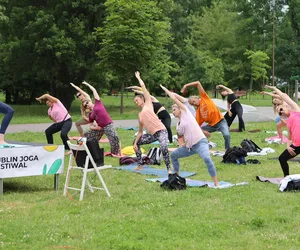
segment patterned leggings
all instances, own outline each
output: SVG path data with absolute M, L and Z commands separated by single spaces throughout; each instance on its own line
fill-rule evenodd
M 94 138 L 98 139 L 96 140 L 100 140 L 104 134 L 106 135 L 109 141 L 111 150 L 111 153 L 116 155 L 120 155 L 120 141 L 117 133 L 113 125 L 113 123 L 111 123 L 99 130 L 91 130 L 89 131 L 84 134 L 84 137 L 89 138 L 95 137 Z
M 137 143 L 138 150 L 136 153 L 137 158 L 138 160 L 138 164 L 143 166 L 142 153 L 140 149 L 140 146 L 145 144 L 149 144 L 157 140 L 159 141 L 160 145 L 160 149 L 162 153 L 164 160 L 165 163 L 168 170 L 170 169 L 170 161 L 168 147 L 168 134 L 167 130 L 159 130 L 161 131 L 157 131 L 154 135 L 148 134 L 144 134 L 142 135 Z

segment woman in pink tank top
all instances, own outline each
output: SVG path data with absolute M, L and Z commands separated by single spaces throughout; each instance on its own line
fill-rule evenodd
M 151 143 L 158 140 L 160 145 L 160 149 L 162 153 L 168 172 L 168 173 L 172 173 L 170 166 L 169 152 L 168 149 L 168 134 L 167 130 L 164 125 L 159 119 L 156 115 L 153 110 L 153 106 L 150 93 L 148 91 L 143 81 L 140 77 L 140 73 L 135 71 L 135 75 L 142 89 L 144 95 L 139 95 L 135 96 L 134 101 L 136 105 L 142 109 L 139 115 L 138 122 L 139 120 L 139 130 L 136 137 L 133 145 L 138 161 L 138 165 L 137 170 L 141 170 L 143 165 L 142 154 L 140 147 L 142 145 Z M 144 127 L 149 133 L 143 134 L 143 131 Z
M 44 99 L 46 104 L 49 108 L 48 111 L 48 115 L 50 119 L 54 122 L 51 126 L 46 129 L 45 132 L 48 144 L 53 144 L 53 134 L 57 133 L 57 132 L 61 131 L 60 136 L 62 140 L 66 150 L 70 150 L 68 145 L 67 143 L 68 139 L 69 141 L 68 134 L 71 129 L 72 125 L 72 121 L 71 117 L 68 112 L 68 111 L 60 101 L 56 98 L 48 94 L 45 94 L 35 99 L 41 103 Z M 70 151 L 69 151 L 65 154 L 69 154 L 72 152 Z
M 296 103 L 286 94 L 282 92 L 274 86 L 266 86 L 266 87 L 275 91 L 288 106 L 279 106 L 277 109 L 279 116 L 284 116 L 288 117 L 287 122 L 288 135 L 288 139 L 286 148 L 279 157 L 279 161 L 284 175 L 285 176 L 289 175 L 289 166 L 287 162 L 289 159 L 293 158 L 299 154 L 300 154 L 300 135 L 299 131 L 300 123 L 300 109 L 297 103 Z

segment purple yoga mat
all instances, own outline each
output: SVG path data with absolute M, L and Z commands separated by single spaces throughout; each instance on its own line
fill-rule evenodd
M 284 177 L 275 178 L 271 178 L 260 176 L 256 176 L 256 179 L 262 182 L 269 182 L 273 184 L 277 184 L 278 185 L 283 178 Z

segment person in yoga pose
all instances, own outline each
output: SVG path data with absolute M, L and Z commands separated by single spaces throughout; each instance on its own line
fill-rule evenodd
M 227 122 L 229 128 L 237 115 L 238 116 L 239 126 L 239 132 L 241 132 L 245 130 L 245 126 L 243 118 L 243 108 L 234 92 L 229 88 L 223 85 L 218 85 L 217 84 L 216 89 L 221 89 L 221 95 L 224 100 L 227 96 L 227 112 L 224 116 L 224 117 Z
M 145 144 L 149 144 L 157 140 L 159 141 L 160 145 L 160 149 L 162 153 L 164 161 L 166 165 L 168 173 L 172 173 L 171 169 L 168 148 L 168 132 L 163 124 L 156 115 L 153 110 L 153 106 L 150 93 L 148 91 L 143 81 L 140 76 L 140 73 L 137 71 L 135 75 L 143 91 L 143 95 L 136 95 L 134 99 L 135 104 L 142 109 L 138 115 L 139 129 L 133 145 L 138 161 L 138 165 L 137 170 L 141 170 L 143 164 L 142 155 L 141 151 L 140 146 Z M 143 134 L 144 127 L 149 133 Z
M 286 94 L 282 92 L 274 86 L 266 86 L 266 88 L 273 90 L 279 97 L 290 106 L 279 106 L 277 109 L 279 115 L 281 116 L 285 115 L 287 117 L 288 141 L 286 144 L 286 148 L 279 157 L 279 161 L 284 175 L 285 176 L 289 175 L 289 166 L 287 162 L 289 159 L 293 158 L 299 154 L 300 154 L 300 135 L 299 131 L 300 123 L 300 108 L 297 103 L 296 103 Z
M 268 92 L 264 91 L 259 93 L 263 95 L 268 95 L 272 97 L 272 102 L 274 113 L 278 114 L 277 107 L 282 106 L 282 107 L 286 107 L 288 109 L 290 108 L 288 104 L 282 100 L 282 98 L 277 94 L 273 92 Z M 283 115 L 282 116 L 278 115 L 275 119 L 276 127 L 278 136 L 283 142 L 283 133 L 282 133 L 284 126 L 285 128 L 287 124 L 286 123 L 287 117 Z
M 185 145 L 181 146 L 171 153 L 171 158 L 175 173 L 179 174 L 180 165 L 178 159 L 180 158 L 187 157 L 192 155 L 197 154 L 202 158 L 206 165 L 209 173 L 213 180 L 215 186 L 219 186 L 217 178 L 216 169 L 214 164 L 210 156 L 208 141 L 198 124 L 194 117 L 187 107 L 180 101 L 174 93 L 170 91 L 166 88 L 160 84 L 161 87 L 172 100 L 176 103 L 172 105 L 172 109 L 173 115 L 179 119 L 176 127 L 178 135 L 182 136 L 184 137 Z
M 92 110 L 86 109 L 84 107 L 84 102 L 87 101 L 92 101 L 89 95 L 84 91 L 72 83 L 70 83 L 72 87 L 74 87 L 78 92 L 76 93 L 76 97 L 81 101 L 81 105 L 80 109 L 81 113 L 81 119 L 75 122 L 76 127 L 81 137 L 82 137 L 84 133 L 82 127 L 82 125 L 86 125 L 89 124 L 89 120 L 88 116 L 91 111 Z
M 0 102 L 0 113 L 4 114 L 4 118 L 2 119 L 0 131 L 0 145 L 2 144 L 6 144 L 5 139 L 5 134 L 9 124 L 14 114 L 14 110 L 8 105 L 2 102 Z
M 196 119 L 200 127 L 206 121 L 207 125 L 201 127 L 206 137 L 210 137 L 210 132 L 220 131 L 224 137 L 225 145 L 225 149 L 228 149 L 230 146 L 230 135 L 228 126 L 226 121 L 216 105 L 210 98 L 207 94 L 199 81 L 195 81 L 184 85 L 181 90 L 182 94 L 186 92 L 186 88 L 193 86 L 193 87 L 197 87 L 200 97 L 194 96 L 189 97 L 189 103 L 196 108 Z
M 98 141 L 105 134 L 109 140 L 111 153 L 115 155 L 120 155 L 121 152 L 120 147 L 120 141 L 112 120 L 107 111 L 101 100 L 99 95 L 95 88 L 86 82 L 84 80 L 83 84 L 89 87 L 93 94 L 95 101 L 95 103 L 89 100 L 85 100 L 83 103 L 84 110 L 85 109 L 93 110 L 89 114 L 89 123 L 93 123 L 95 121 L 97 125 L 94 130 L 92 129 L 84 134 L 84 137 L 90 138 L 91 137 L 95 137 Z
M 170 143 L 174 142 L 173 141 L 173 138 L 171 126 L 171 119 L 170 115 L 163 105 L 159 102 L 157 98 L 151 95 L 150 95 L 153 106 L 153 108 L 154 112 L 161 121 L 165 126 L 168 132 L 168 138 Z M 141 87 L 135 86 L 131 86 L 126 88 L 132 90 L 138 95 L 143 95 L 143 91 L 142 91 Z
M 48 111 L 48 115 L 49 117 L 54 123 L 48 127 L 45 131 L 46 136 L 48 145 L 49 144 L 53 144 L 53 134 L 57 133 L 57 132 L 61 131 L 60 136 L 64 145 L 66 150 L 68 150 L 69 151 L 65 154 L 70 154 L 71 152 L 67 143 L 68 139 L 68 134 L 71 129 L 72 125 L 72 121 L 71 117 L 69 113 L 62 103 L 61 104 L 60 100 L 48 94 L 43 94 L 43 95 L 35 99 L 41 103 L 44 99 L 46 104 L 49 108 Z

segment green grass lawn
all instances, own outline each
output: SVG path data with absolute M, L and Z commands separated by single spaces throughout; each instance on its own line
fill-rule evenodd
M 219 179 L 233 183 L 248 182 L 247 186 L 238 186 L 226 189 L 197 188 L 193 187 L 183 191 L 166 191 L 161 189 L 159 184 L 145 181 L 149 176 L 112 169 L 104 170 L 102 173 L 112 197 L 108 198 L 104 191 L 97 191 L 93 194 L 87 189 L 83 202 L 78 202 L 79 192 L 69 191 L 70 197 L 62 196 L 65 174 L 60 175 L 60 186 L 58 192 L 53 191 L 53 176 L 40 176 L 4 179 L 4 194 L 0 199 L 0 216 L 1 220 L 0 239 L 0 248 L 7 249 L 165 249 L 298 249 L 300 245 L 300 237 L 298 231 L 300 219 L 298 193 L 281 193 L 275 184 L 257 182 L 255 178 L 258 174 L 267 177 L 282 177 L 279 161 L 267 159 L 278 156 L 284 149 L 284 145 L 270 145 L 264 142 L 265 137 L 272 136 L 263 131 L 275 130 L 275 123 L 268 123 L 246 123 L 247 129 L 261 129 L 260 133 L 231 133 L 231 146 L 238 146 L 243 139 L 251 138 L 261 147 L 272 147 L 276 153 L 258 157 L 246 157 L 262 161 L 259 165 L 245 165 L 223 164 L 220 157 L 213 156 Z M 197 156 L 181 159 L 181 170 L 198 172 L 192 179 L 211 181 L 210 177 L 202 160 Z M 46 141 L 43 133 L 26 133 L 7 134 L 7 140 L 42 142 Z M 135 131 L 118 130 L 123 147 L 131 145 Z M 217 150 L 223 150 L 224 141 L 220 133 L 213 133 L 210 140 L 218 144 Z M 299 163 L 290 163 L 290 174 L 299 173 Z M 119 166 L 118 159 L 106 157 L 104 163 Z M 72 182 L 80 183 L 80 176 L 75 173 Z M 55 142 L 60 143 L 59 135 L 55 135 Z M 106 151 L 110 149 L 107 144 L 103 144 Z M 68 157 L 65 157 L 65 171 L 67 165 Z M 164 164 L 155 167 L 164 168 Z M 150 149 L 150 145 L 142 148 Z

